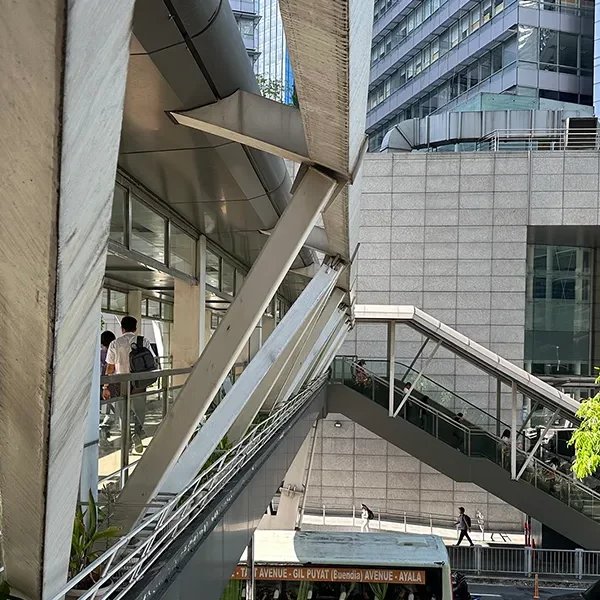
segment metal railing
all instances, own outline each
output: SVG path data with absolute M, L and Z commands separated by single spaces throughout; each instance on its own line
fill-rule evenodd
M 479 427 L 455 419 L 425 403 L 410 396 L 404 404 L 398 416 L 422 429 L 440 441 L 468 456 L 487 459 L 510 472 L 511 468 L 510 448 L 502 439 L 493 433 Z M 520 479 L 525 482 L 558 499 L 566 505 L 600 523 L 600 495 L 580 482 L 521 450 L 517 448 L 517 469 L 523 468 Z M 341 358 L 336 358 L 332 366 L 331 379 L 347 385 L 387 410 L 389 405 L 389 382 L 361 366 Z M 359 367 L 369 376 L 366 382 L 357 381 L 355 375 Z M 395 398 L 403 398 L 406 392 L 395 386 Z
M 488 151 L 492 152 L 505 151 L 553 151 L 576 150 L 600 150 L 600 129 L 557 128 L 555 129 L 499 129 L 491 132 L 476 142 L 476 151 Z
M 457 518 L 443 515 L 386 509 L 382 509 L 374 505 L 369 505 L 375 516 L 373 527 L 378 530 L 398 531 L 397 527 L 389 528 L 390 524 L 400 525 L 401 530 L 408 532 L 408 526 L 417 526 L 427 528 L 431 534 L 436 529 L 455 529 Z M 321 525 L 336 525 L 330 519 L 345 518 L 349 520 L 352 527 L 360 527 L 361 517 L 361 508 L 357 506 L 345 507 L 326 506 L 325 504 L 307 503 L 305 510 L 305 516 L 319 517 Z M 492 534 L 508 538 L 512 535 L 523 535 L 524 531 L 513 522 L 493 521 L 479 525 L 474 518 L 473 527 L 474 532 L 481 531 L 482 541 Z
M 480 576 L 497 577 L 533 578 L 536 574 L 545 579 L 577 580 L 588 579 L 597 579 L 600 575 L 600 552 L 579 549 L 571 550 L 543 549 L 536 549 L 529 547 L 487 547 L 483 546 L 465 547 L 449 546 L 448 550 L 452 569 Z
M 102 599 L 112 598 L 120 600 L 160 557 L 188 525 L 200 518 L 209 504 L 223 489 L 257 454 L 277 433 L 283 425 L 296 415 L 326 381 L 325 375 L 311 382 L 285 405 L 250 430 L 241 441 L 223 455 L 214 463 L 199 474 L 193 482 L 161 508 L 150 514 L 136 527 L 85 569 L 67 583 L 53 600 L 62 600 L 64 596 L 93 574 L 102 573 L 92 587 L 81 594 L 80 600 L 93 600 L 101 589 Z
M 99 421 L 99 488 L 109 484 L 116 492 L 123 487 L 129 474 L 144 450 L 138 451 L 133 448 L 132 431 L 136 431 L 135 423 L 138 423 L 138 433 L 146 437 L 137 441 L 139 445 L 146 438 L 152 438 L 154 433 L 175 401 L 179 392 L 184 385 L 191 368 L 154 370 L 145 374 L 149 378 L 158 380 L 142 392 L 132 393 L 130 382 L 141 379 L 140 373 L 101 376 L 101 385 L 107 384 L 113 396 L 109 399 L 101 398 Z M 236 363 L 229 374 L 229 381 L 233 384 L 238 373 L 246 367 L 248 363 Z M 213 401 L 213 408 L 222 398 L 228 389 L 224 385 Z

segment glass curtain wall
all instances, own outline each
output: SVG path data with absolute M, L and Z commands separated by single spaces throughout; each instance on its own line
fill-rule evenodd
M 525 353 L 526 368 L 534 374 L 549 375 L 592 375 L 591 360 L 593 250 L 589 248 L 558 246 L 533 245 L 528 248 Z

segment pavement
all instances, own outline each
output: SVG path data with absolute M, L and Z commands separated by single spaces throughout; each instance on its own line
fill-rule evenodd
M 407 524 L 405 529 L 404 523 L 382 520 L 380 524 L 376 518 L 370 522 L 371 531 L 379 531 L 402 532 L 422 534 L 433 534 L 442 537 L 445 544 L 449 545 L 457 543 L 458 533 L 456 527 L 435 527 Z M 360 531 L 360 519 L 358 518 L 353 521 L 352 517 L 326 516 L 324 525 L 322 516 L 305 514 L 302 523 L 302 529 L 306 531 Z M 494 544 L 524 545 L 524 533 L 504 532 L 503 537 L 494 532 Z M 486 546 L 492 542 L 490 532 L 481 532 L 476 526 L 470 534 L 473 541 L 476 545 Z M 463 545 L 467 545 L 466 540 Z

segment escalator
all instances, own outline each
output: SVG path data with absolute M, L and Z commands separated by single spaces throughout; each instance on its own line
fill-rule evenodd
M 600 550 L 600 494 L 576 481 L 569 475 L 536 458 L 531 459 L 518 480 L 511 480 L 510 449 L 497 433 L 510 428 L 505 423 L 431 381 L 426 379 L 426 393 L 416 392 L 408 398 L 396 418 L 389 418 L 389 385 L 385 379 L 362 365 L 368 377 L 356 379 L 356 365 L 344 358 L 337 358 L 333 366 L 327 404 L 328 411 L 342 414 L 447 476 L 459 482 L 471 482 L 550 527 L 586 549 Z M 394 395 L 395 407 L 399 406 L 406 393 L 400 381 L 396 383 Z M 528 456 L 523 449 L 517 449 L 517 472 L 525 463 Z M 377 365 L 370 363 L 369 367 L 376 369 Z

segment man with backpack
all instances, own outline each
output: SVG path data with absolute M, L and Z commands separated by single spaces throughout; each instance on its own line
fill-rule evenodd
M 137 335 L 137 321 L 134 317 L 126 316 L 121 321 L 122 336 L 111 342 L 106 355 L 106 375 L 116 374 L 139 373 L 151 371 L 156 368 L 156 359 L 152 351 L 150 342 L 144 337 Z M 132 440 L 136 452 L 142 453 L 144 448 L 142 441 L 144 433 L 144 424 L 146 412 L 146 398 L 144 394 L 147 387 L 151 385 L 156 381 L 156 377 L 141 377 L 136 380 L 130 382 L 132 399 L 133 415 L 133 431 Z M 110 391 L 108 385 L 104 385 L 103 395 L 105 399 L 110 398 Z M 125 384 L 121 384 L 119 394 L 124 397 L 126 393 Z
M 465 507 L 459 507 L 459 514 L 458 519 L 455 524 L 458 526 L 459 532 L 459 537 L 456 546 L 459 546 L 465 537 L 471 546 L 475 546 L 474 545 L 468 533 L 471 528 L 471 519 L 465 512 Z

